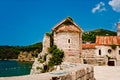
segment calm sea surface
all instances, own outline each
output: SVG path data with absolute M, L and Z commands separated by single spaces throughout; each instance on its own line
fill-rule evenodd
M 0 60 L 0 77 L 4 77 L 15 76 L 25 75 L 30 74 L 30 72 L 33 62 L 20 62 L 13 60 Z

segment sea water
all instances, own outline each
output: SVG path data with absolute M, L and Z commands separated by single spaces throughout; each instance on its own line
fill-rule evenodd
M 30 74 L 30 72 L 32 65 L 33 62 L 19 62 L 15 60 L 0 60 L 0 77 L 5 77 L 14 76 L 18 76 Z

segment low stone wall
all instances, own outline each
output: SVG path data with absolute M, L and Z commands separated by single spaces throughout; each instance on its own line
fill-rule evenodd
M 55 71 L 50 72 L 41 74 L 36 74 L 23 76 L 13 77 L 0 78 L 0 80 L 16 80 L 14 79 L 19 80 L 94 80 L 94 70 L 93 66 L 80 64 L 62 64 L 63 70 Z
M 56 78 L 60 78 L 57 80 L 94 80 L 94 67 L 89 65 L 79 64 L 70 64 L 66 66 L 66 63 L 65 65 L 63 64 L 62 64 L 65 71 L 67 72 L 66 75 L 60 75 Z
M 84 58 L 84 64 L 88 64 L 96 66 L 103 66 L 107 65 L 107 60 L 104 58 Z

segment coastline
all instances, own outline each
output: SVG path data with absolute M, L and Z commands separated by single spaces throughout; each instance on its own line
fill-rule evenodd
M 0 59 L 1 60 L 14 60 L 18 61 L 18 59 Z
M 33 62 L 20 62 L 16 59 L 9 59 L 7 60 L 0 60 L 0 78 L 3 77 L 9 77 L 16 76 L 29 75 L 30 73 L 30 71 L 32 67 Z
M 4 60 L 5 61 L 9 60 L 7 61 L 13 61 L 24 62 L 34 62 L 34 60 L 28 61 L 20 61 L 17 59 L 0 59 L 0 61 Z

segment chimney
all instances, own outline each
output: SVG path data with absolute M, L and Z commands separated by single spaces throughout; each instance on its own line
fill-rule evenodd
M 120 36 L 120 22 L 118 23 L 117 24 L 117 36 Z

